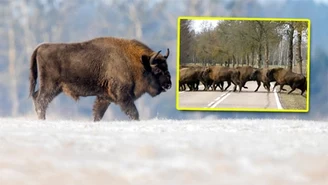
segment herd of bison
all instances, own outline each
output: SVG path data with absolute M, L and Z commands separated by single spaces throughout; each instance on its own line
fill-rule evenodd
M 233 83 L 234 87 L 234 93 L 239 86 L 239 92 L 244 88 L 248 89 L 245 85 L 247 81 L 256 81 L 258 85 L 254 92 L 258 91 L 258 90 L 262 82 L 265 89 L 270 93 L 270 82 L 275 82 L 273 89 L 278 85 L 280 85 L 280 90 L 287 91 L 283 87 L 288 84 L 291 88 L 288 94 L 292 93 L 296 89 L 301 89 L 301 96 L 307 89 L 307 83 L 305 75 L 295 73 L 287 69 L 279 67 L 275 68 L 256 68 L 249 66 L 244 66 L 233 68 L 222 66 L 208 66 L 206 67 L 195 65 L 192 66 L 181 66 L 180 69 L 179 87 L 179 91 L 185 91 L 188 87 L 190 91 L 198 91 L 200 82 L 204 85 L 204 91 L 212 90 L 215 91 L 219 87 L 221 91 L 226 91 Z M 228 85 L 224 88 L 224 82 L 227 82 Z

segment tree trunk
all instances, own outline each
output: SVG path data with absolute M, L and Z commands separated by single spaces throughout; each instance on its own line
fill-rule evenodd
M 248 67 L 250 63 L 249 62 L 249 54 L 247 54 L 246 57 L 246 64 Z
M 299 30 L 297 32 L 297 40 L 298 40 L 297 44 L 297 48 L 296 57 L 298 68 L 300 74 L 302 74 L 302 57 L 301 52 L 302 54 L 301 50 L 302 38 L 302 32 L 303 31 Z
M 235 67 L 236 59 L 234 55 L 233 54 L 232 63 L 232 67 L 234 68 Z
M 266 40 L 265 47 L 265 68 L 268 68 L 269 66 L 269 45 L 268 40 Z
M 288 31 L 288 38 L 289 36 L 288 40 L 289 46 L 288 52 L 289 50 L 288 55 L 288 70 L 292 71 L 293 61 L 293 43 L 294 27 L 292 26 L 290 26 L 290 29 Z
M 251 66 L 254 67 L 255 56 L 255 52 L 253 48 L 252 51 L 252 53 Z
M 259 43 L 258 54 L 258 62 L 257 60 L 258 64 L 258 68 L 261 68 L 262 64 L 261 66 L 262 62 L 262 43 Z
M 240 66 L 240 58 L 238 57 L 236 57 L 236 65 L 239 66 Z

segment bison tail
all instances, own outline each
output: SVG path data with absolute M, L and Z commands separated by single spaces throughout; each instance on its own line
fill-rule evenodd
M 30 85 L 30 90 L 29 88 L 30 92 L 29 97 L 33 96 L 33 95 L 35 91 L 36 82 L 37 78 L 37 61 L 36 56 L 37 58 L 37 52 L 38 48 L 36 48 L 33 53 L 30 60 L 30 73 L 29 77 Z

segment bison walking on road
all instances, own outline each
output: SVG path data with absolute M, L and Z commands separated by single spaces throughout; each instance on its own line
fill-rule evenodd
M 301 90 L 301 96 L 307 89 L 307 81 L 305 76 L 300 74 L 295 73 L 287 69 L 281 68 L 272 68 L 267 74 L 268 78 L 271 80 L 275 80 L 276 82 L 273 88 L 273 89 L 278 85 L 280 85 L 280 88 L 279 93 L 282 90 L 284 85 L 289 85 L 292 89 L 287 93 L 289 94 L 291 93 L 297 88 Z
M 270 92 L 270 82 L 273 81 L 274 81 L 274 79 L 270 80 L 267 76 L 267 74 L 269 71 L 270 70 L 266 68 L 262 68 L 260 69 L 256 69 L 253 74 L 252 74 L 250 78 L 252 79 L 250 80 L 254 80 L 258 82 L 257 83 L 258 87 L 256 88 L 254 92 L 257 92 L 261 85 L 261 81 L 262 82 L 265 89 L 267 89 L 268 92 Z
M 160 51 L 155 52 L 147 46 L 139 41 L 120 38 L 108 37 L 102 37 L 93 39 L 88 41 L 76 43 L 45 43 L 38 46 L 34 51 L 31 57 L 30 66 L 30 94 L 33 98 L 35 109 L 39 119 L 46 119 L 46 110 L 49 103 L 58 95 L 62 92 L 76 100 L 80 97 L 93 96 L 97 96 L 93 108 L 94 121 L 100 121 L 108 107 L 112 103 L 118 104 L 123 112 L 131 119 L 135 120 L 139 120 L 139 114 L 134 102 L 136 100 L 145 93 L 149 93 L 153 97 L 171 88 L 171 77 L 168 68 L 167 59 L 169 56 L 169 48 L 166 55 L 161 55 Z M 36 82 L 39 76 L 39 89 L 35 92 Z
M 236 67 L 236 68 L 239 72 L 239 85 L 238 83 L 239 88 L 239 92 L 241 92 L 242 88 L 244 88 L 248 89 L 249 88 L 245 86 L 246 82 L 252 80 L 251 77 L 254 72 L 255 72 L 256 68 L 249 66 L 243 66 L 241 67 Z M 236 86 L 235 85 L 234 91 L 236 90 Z
M 186 85 L 188 86 L 190 91 L 198 91 L 200 82 L 204 83 L 202 80 L 201 75 L 204 69 L 204 67 L 195 65 L 196 66 L 190 66 L 183 68 L 180 69 L 179 76 L 179 90 L 183 91 L 186 90 Z M 206 90 L 206 87 L 205 88 Z
M 240 75 L 238 71 L 236 69 L 227 67 L 216 66 L 211 68 L 209 69 L 211 70 L 203 72 L 205 73 L 207 72 L 212 79 L 213 81 L 213 90 L 216 90 L 216 86 L 214 85 L 218 85 L 221 90 L 222 91 L 226 91 L 231 85 L 232 82 L 235 86 L 239 83 L 238 76 Z M 227 86 L 225 89 L 223 85 L 225 81 L 227 82 Z

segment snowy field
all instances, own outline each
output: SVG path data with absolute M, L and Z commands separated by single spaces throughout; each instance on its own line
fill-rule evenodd
M 211 185 L 226 184 L 251 185 L 258 184 L 264 185 L 268 184 L 327 185 L 328 179 L 328 122 L 277 120 L 204 120 L 190 121 L 154 120 L 135 122 L 108 122 L 104 121 L 96 123 L 90 122 L 66 121 L 41 121 L 21 119 L 10 119 L 0 118 L 0 185 L 52 185 L 71 184 L 88 185 L 101 184 L 126 185 L 130 184 L 147 185 L 161 184 L 159 185 L 205 184 Z

